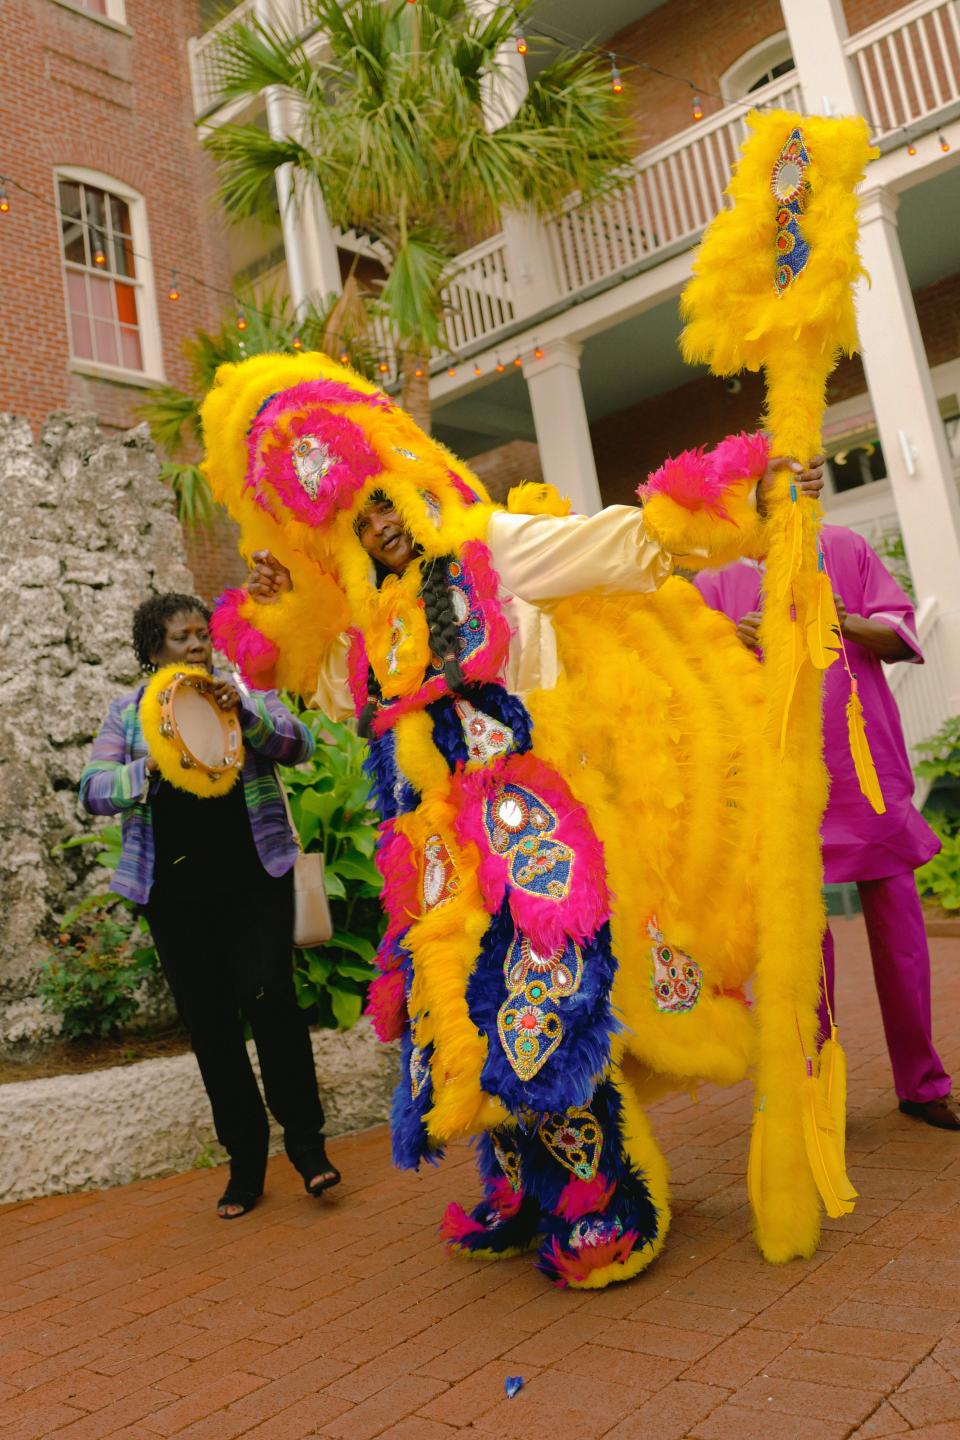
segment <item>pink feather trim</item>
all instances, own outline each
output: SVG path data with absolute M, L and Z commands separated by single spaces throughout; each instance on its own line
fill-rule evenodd
M 455 775 L 452 792 L 457 813 L 456 828 L 461 843 L 475 843 L 482 858 L 477 875 L 486 908 L 496 914 L 508 889 L 510 910 L 516 924 L 540 953 L 550 954 L 565 943 L 567 936 L 581 942 L 591 936 L 609 915 L 609 898 L 602 844 L 594 832 L 587 815 L 558 774 L 531 753 L 498 758 L 482 770 Z M 511 783 L 527 788 L 557 816 L 557 824 L 547 837 L 568 847 L 574 858 L 565 895 L 557 898 L 512 884 L 510 873 L 511 854 L 501 855 L 492 849 L 485 819 L 487 801 L 492 802 L 500 786 Z
M 563 1288 L 574 1282 L 583 1283 L 591 1273 L 614 1263 L 624 1263 L 632 1252 L 638 1237 L 637 1232 L 627 1231 L 616 1240 L 601 1245 L 586 1247 L 576 1252 L 565 1252 L 554 1237 L 543 1256 L 556 1272 L 555 1284 Z
M 518 1213 L 524 1198 L 523 1190 L 515 1191 L 508 1180 L 504 1178 L 493 1183 L 487 1195 L 489 1205 L 503 1219 L 511 1218 Z
M 690 511 L 703 509 L 724 520 L 729 520 L 723 502 L 730 489 L 746 480 L 757 480 L 763 475 L 769 455 L 769 443 L 764 435 L 742 433 L 727 438 L 711 452 L 705 452 L 702 448 L 683 452 L 676 457 L 667 460 L 638 487 L 637 494 L 642 501 L 648 501 L 661 494 Z
M 369 664 L 362 633 L 358 630 L 353 629 L 349 632 L 350 640 L 347 660 L 348 684 L 357 715 L 361 713 L 368 699 L 368 680 Z
M 457 1202 L 451 1202 L 445 1211 L 440 1227 L 440 1237 L 453 1247 L 469 1236 L 486 1233 L 486 1228 L 481 1222 L 475 1221 Z
M 585 1181 L 576 1177 L 568 1181 L 560 1195 L 555 1214 L 572 1222 L 586 1215 L 603 1212 L 606 1208 L 615 1190 L 615 1182 L 608 1182 L 602 1174 L 598 1173 L 591 1181 Z
M 384 879 L 381 901 L 388 917 L 388 924 L 384 940 L 392 939 L 409 927 L 411 920 L 418 918 L 420 911 L 418 892 L 419 873 L 412 845 L 406 836 L 394 830 L 392 822 L 386 821 L 380 827 L 380 838 L 375 855 L 375 862 Z
M 369 1016 L 378 1039 L 385 1043 L 402 1038 L 407 1018 L 404 978 L 401 969 L 394 969 L 378 976 L 370 983 L 365 1013 Z
M 241 613 L 243 606 L 249 602 L 249 596 L 245 589 L 235 588 L 223 592 L 212 612 L 210 628 L 215 647 L 230 658 L 237 666 L 246 683 L 256 689 L 271 689 L 274 682 L 274 671 L 279 653 L 277 646 L 259 631 L 247 617 Z

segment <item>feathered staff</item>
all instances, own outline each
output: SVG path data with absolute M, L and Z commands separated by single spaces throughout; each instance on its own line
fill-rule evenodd
M 760 953 L 755 982 L 758 1022 L 757 1101 L 747 1178 L 758 1241 L 766 1258 L 775 1262 L 812 1254 L 819 1239 L 820 1198 L 831 1216 L 848 1212 L 855 1197 L 843 1161 L 843 1059 L 834 1031 L 816 1071 L 816 1017 L 823 924 L 819 828 L 826 797 L 826 773 L 822 758 L 821 677 L 841 644 L 830 584 L 818 545 L 821 510 L 815 501 L 799 500 L 786 470 L 769 497 L 762 633 L 767 683 L 765 721 L 773 770 L 766 788 L 764 867 L 758 885 Z M 716 217 L 703 239 L 682 304 L 684 357 L 722 375 L 763 368 L 766 382 L 766 421 L 775 454 L 807 460 L 819 450 L 827 379 L 841 355 L 857 347 L 852 287 L 862 271 L 858 256 L 855 188 L 872 153 L 865 123 L 775 112 L 748 116 L 751 131 L 728 191 L 733 206 Z M 862 766 L 869 754 L 854 703 L 848 715 Z

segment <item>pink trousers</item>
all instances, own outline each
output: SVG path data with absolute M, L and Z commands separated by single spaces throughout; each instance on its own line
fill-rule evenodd
M 932 1042 L 930 960 L 920 901 L 912 870 L 887 878 L 858 882 L 857 886 L 865 919 L 877 991 L 897 1095 L 902 1100 L 925 1101 L 948 1095 L 952 1086 Z M 823 959 L 829 997 L 836 1018 L 834 995 L 835 961 L 833 937 L 828 927 L 823 936 Z M 821 1036 L 829 1035 L 829 1017 L 822 994 L 819 1012 Z

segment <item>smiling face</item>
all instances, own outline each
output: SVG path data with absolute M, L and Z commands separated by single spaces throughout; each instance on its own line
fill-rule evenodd
M 200 612 L 183 610 L 176 613 L 165 621 L 164 641 L 160 648 L 151 658 L 158 667 L 173 664 L 182 664 L 202 666 L 208 670 L 212 670 L 212 647 L 207 620 Z
M 373 498 L 362 512 L 356 523 L 356 532 L 364 549 L 373 560 L 394 573 L 401 574 L 416 554 L 415 544 L 391 500 L 384 495 Z

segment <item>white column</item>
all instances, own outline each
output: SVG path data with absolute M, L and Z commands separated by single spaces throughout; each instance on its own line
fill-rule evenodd
M 300 313 L 310 301 L 318 303 L 331 293 L 339 294 L 342 288 L 337 247 L 319 186 L 291 164 L 285 164 L 276 171 L 275 177 L 291 299 L 296 313 Z M 296 121 L 281 86 L 270 86 L 263 92 L 269 136 L 275 141 L 295 133 Z M 256 11 L 259 19 L 267 26 L 275 24 L 277 17 L 269 0 L 258 0 Z
M 601 508 L 602 502 L 579 373 L 580 345 L 565 341 L 554 341 L 541 359 L 526 359 L 523 368 L 529 391 L 544 479 L 571 500 L 574 513 L 593 514 Z
M 871 283 L 861 285 L 858 297 L 858 326 L 867 381 L 916 591 L 918 602 L 935 595 L 943 612 L 953 612 L 960 625 L 960 505 L 951 460 L 897 233 L 896 197 L 882 188 L 871 188 L 862 195 L 860 214 L 860 251 Z
M 842 0 L 781 0 L 781 9 L 802 88 L 806 112 L 814 114 L 833 115 L 863 113 L 863 106 L 858 81 L 843 49 L 847 31 Z

